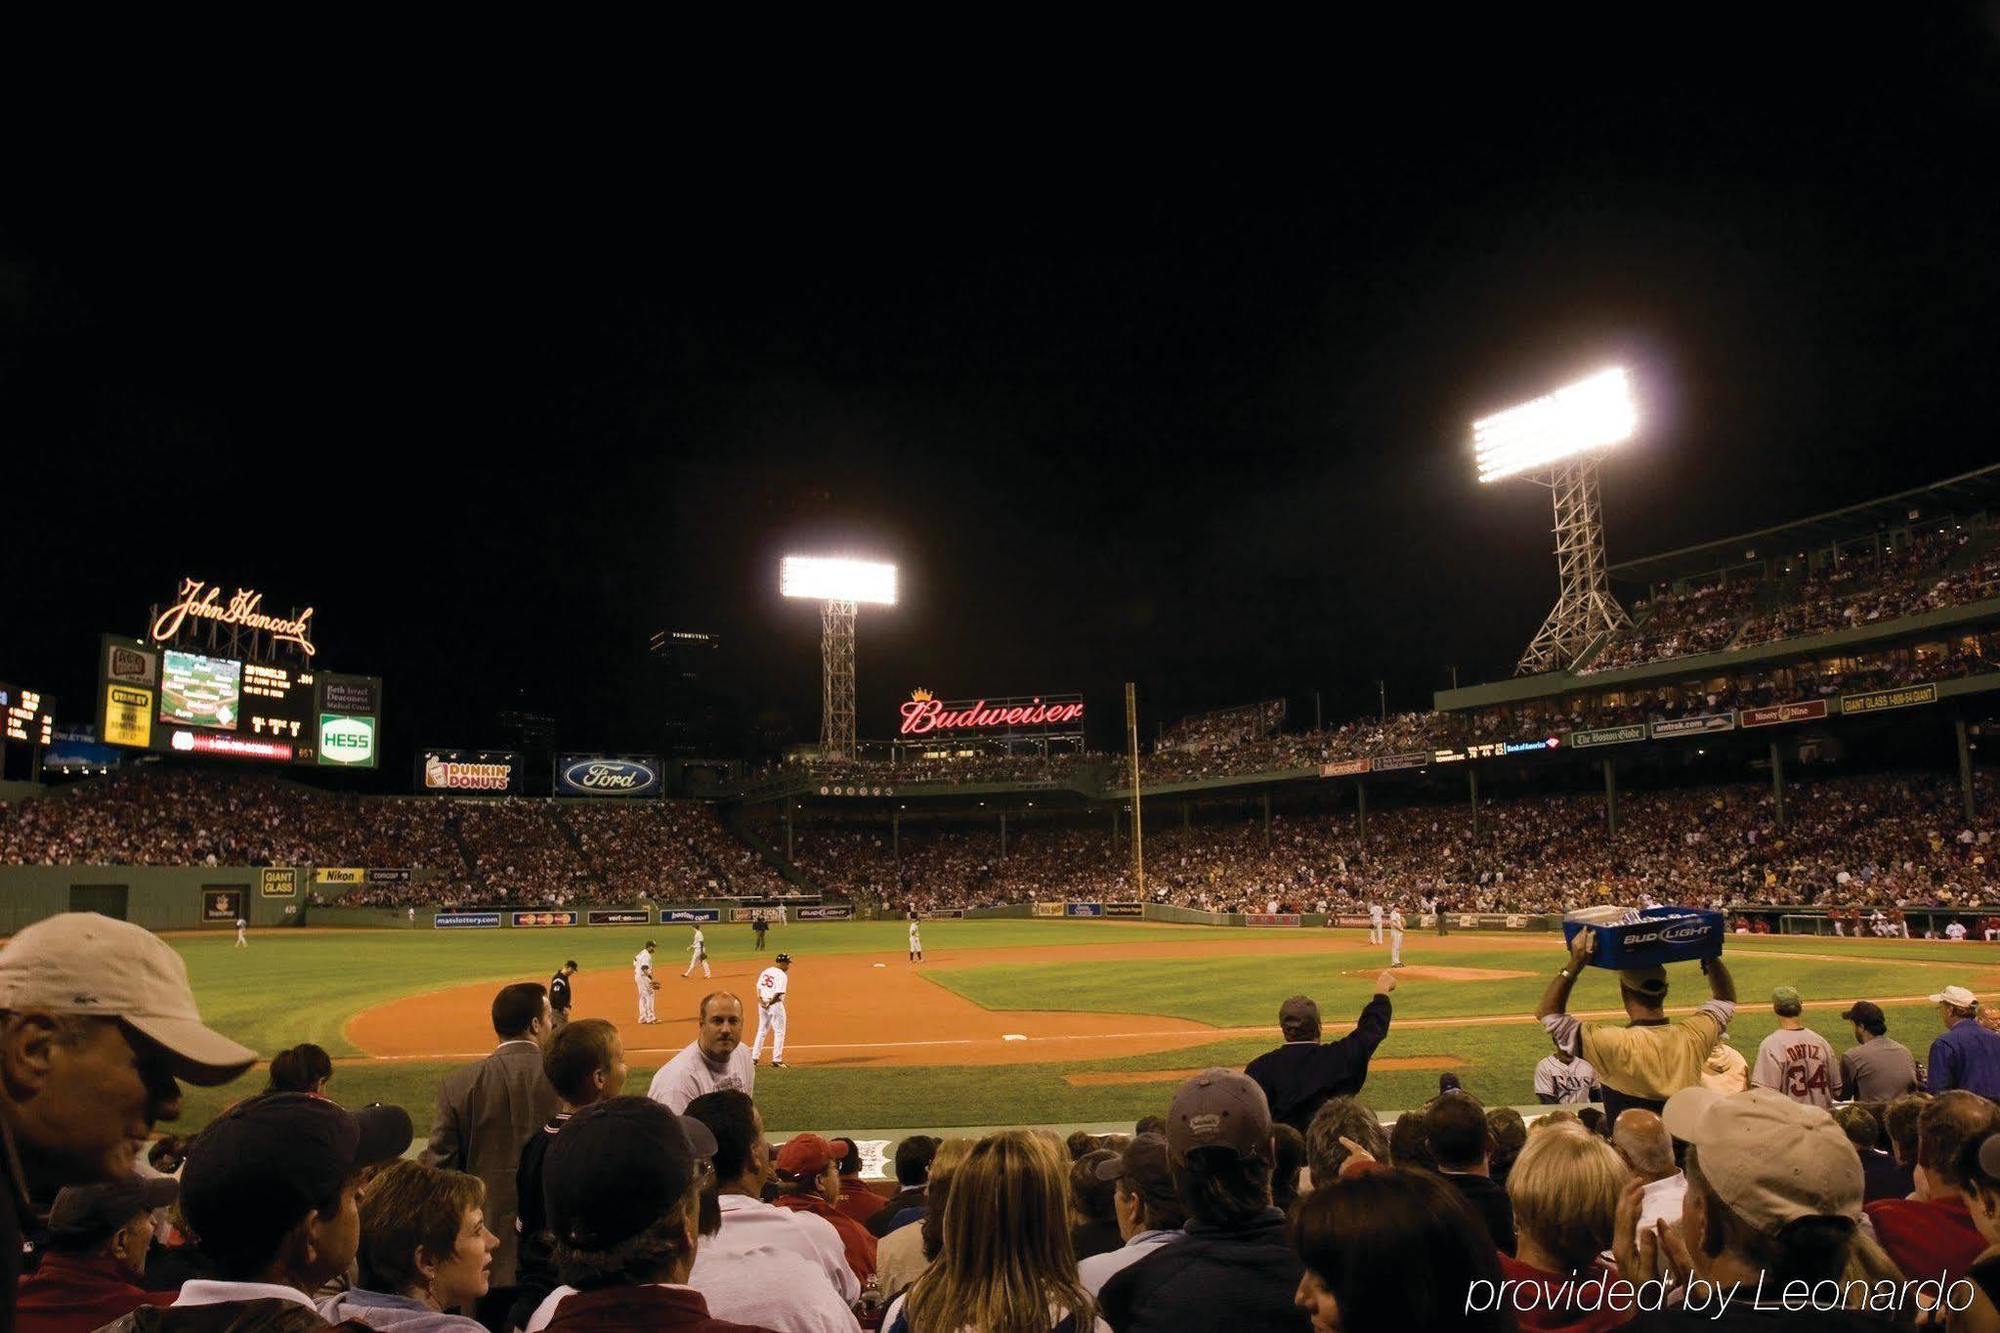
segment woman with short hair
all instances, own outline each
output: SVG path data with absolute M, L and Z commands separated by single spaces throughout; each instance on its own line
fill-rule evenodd
M 1467 1298 L 1475 1281 L 1495 1291 L 1500 1280 L 1499 1255 L 1485 1226 L 1456 1188 L 1431 1172 L 1392 1167 L 1346 1177 L 1305 1197 L 1292 1224 L 1292 1242 L 1305 1266 L 1295 1303 L 1310 1314 L 1315 1333 L 1400 1333 L 1418 1329 L 1513 1330 L 1512 1316 L 1496 1302 L 1483 1311 Z
M 401 1159 L 374 1179 L 360 1205 L 359 1284 L 350 1290 L 320 1303 L 320 1312 L 331 1324 L 350 1320 L 387 1333 L 472 1333 L 483 1328 L 476 1320 L 449 1312 L 469 1308 L 487 1294 L 492 1256 L 499 1240 L 484 1223 L 484 1184 L 475 1176 Z
M 1619 1202 L 1632 1173 L 1609 1142 L 1577 1123 L 1540 1128 L 1529 1135 L 1510 1172 L 1507 1189 L 1517 1230 L 1517 1252 L 1499 1257 L 1502 1274 L 1520 1287 L 1541 1290 L 1534 1302 L 1514 1302 L 1523 1329 L 1592 1329 L 1612 1327 L 1628 1319 L 1631 1313 L 1605 1310 L 1600 1299 L 1594 1309 L 1576 1305 L 1576 1292 L 1584 1281 L 1616 1279 L 1617 1271 L 1598 1258 L 1613 1246 Z
M 1012 1129 L 979 1140 L 953 1175 L 943 1213 L 941 1249 L 925 1273 L 887 1311 L 881 1328 L 888 1333 L 1074 1333 L 1094 1326 L 1094 1304 L 1080 1283 L 1069 1232 L 1066 1192 L 1070 1163 L 1064 1144 L 1046 1135 Z

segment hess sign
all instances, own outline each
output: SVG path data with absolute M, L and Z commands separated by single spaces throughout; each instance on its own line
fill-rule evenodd
M 949 732 L 1017 730 L 1038 731 L 1081 730 L 1085 704 L 1080 695 L 1040 696 L 953 702 L 939 701 L 927 689 L 918 689 L 900 707 L 900 736 L 915 736 Z

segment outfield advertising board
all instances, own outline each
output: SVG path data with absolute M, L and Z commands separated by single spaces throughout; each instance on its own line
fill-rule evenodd
M 1298 927 L 1302 925 L 1301 915 L 1296 913 L 1245 913 L 1244 924 L 1249 927 Z
M 648 909 L 586 909 L 586 924 L 593 926 L 636 926 L 652 924 L 652 912 Z
M 719 924 L 722 919 L 722 909 L 711 907 L 662 907 L 659 912 L 660 924 Z
M 1377 772 L 1419 768 L 1426 766 L 1432 761 L 1432 755 L 1428 752 L 1413 752 L 1373 757 L 1370 762 L 1371 770 Z
M 1140 918 L 1144 916 L 1144 904 L 1140 902 L 1110 902 L 1103 904 L 1104 916 L 1114 918 Z
M 267 899 L 295 897 L 297 888 L 297 872 L 292 868 L 269 867 L 261 869 L 260 884 L 260 896 Z
M 366 874 L 367 882 L 371 884 L 407 884 L 413 881 L 412 867 L 385 867 L 383 868 L 370 868 Z
M 1733 711 L 1714 714 L 1685 717 L 1656 721 L 1651 724 L 1651 734 L 1654 739 L 1709 734 L 1734 730 L 1736 726 L 1736 715 Z
M 791 911 L 792 919 L 799 921 L 823 921 L 852 919 L 854 911 L 852 905 L 799 906 Z
M 963 909 L 937 909 L 926 911 L 921 914 L 923 920 L 953 920 L 962 919 L 965 914 Z
M 437 912 L 432 920 L 435 929 L 459 929 L 498 928 L 501 924 L 501 913 L 495 912 Z
M 1065 905 L 1065 915 L 1069 917 L 1100 917 L 1104 915 L 1103 905 L 1095 902 L 1069 902 Z
M 204 921 L 232 923 L 246 917 L 245 906 L 246 890 L 240 886 L 205 885 L 202 890 Z
M 657 755 L 630 755 L 616 756 L 564 754 L 557 759 L 556 783 L 558 794 L 570 796 L 623 798 L 658 796 L 662 789 L 662 764 Z
M 1061 917 L 1065 915 L 1065 903 L 1058 901 L 1034 901 L 1032 905 L 1031 912 L 1034 917 Z
M 1570 732 L 1570 745 L 1574 748 L 1587 748 L 1635 742 L 1647 739 L 1649 732 L 1645 723 Z
M 313 871 L 313 882 L 317 885 L 358 885 L 367 882 L 367 871 L 361 868 L 319 867 Z
M 1827 700 L 1820 699 L 1741 710 L 1739 714 L 1739 725 L 1745 729 L 1823 719 L 1828 716 Z
M 1938 701 L 1938 687 L 1933 683 L 1843 695 L 1839 708 L 1843 715 L 1865 714 L 1914 706 L 1933 704 Z
M 573 910 L 557 911 L 516 911 L 511 914 L 511 925 L 516 928 L 546 928 L 575 926 L 579 915 Z
M 1359 775 L 1371 771 L 1371 761 L 1366 758 L 1326 762 L 1320 765 L 1319 772 L 1322 778 Z

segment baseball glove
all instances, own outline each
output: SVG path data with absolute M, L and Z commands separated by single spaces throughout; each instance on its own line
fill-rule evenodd
M 652 990 L 656 992 L 660 990 L 662 984 L 656 979 L 652 979 Z

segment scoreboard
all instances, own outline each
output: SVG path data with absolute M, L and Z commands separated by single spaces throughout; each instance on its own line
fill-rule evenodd
M 100 642 L 98 701 L 99 736 L 105 743 L 137 749 L 278 763 L 374 768 L 377 763 L 381 686 L 379 677 L 342 675 L 308 665 L 245 661 L 105 635 Z

